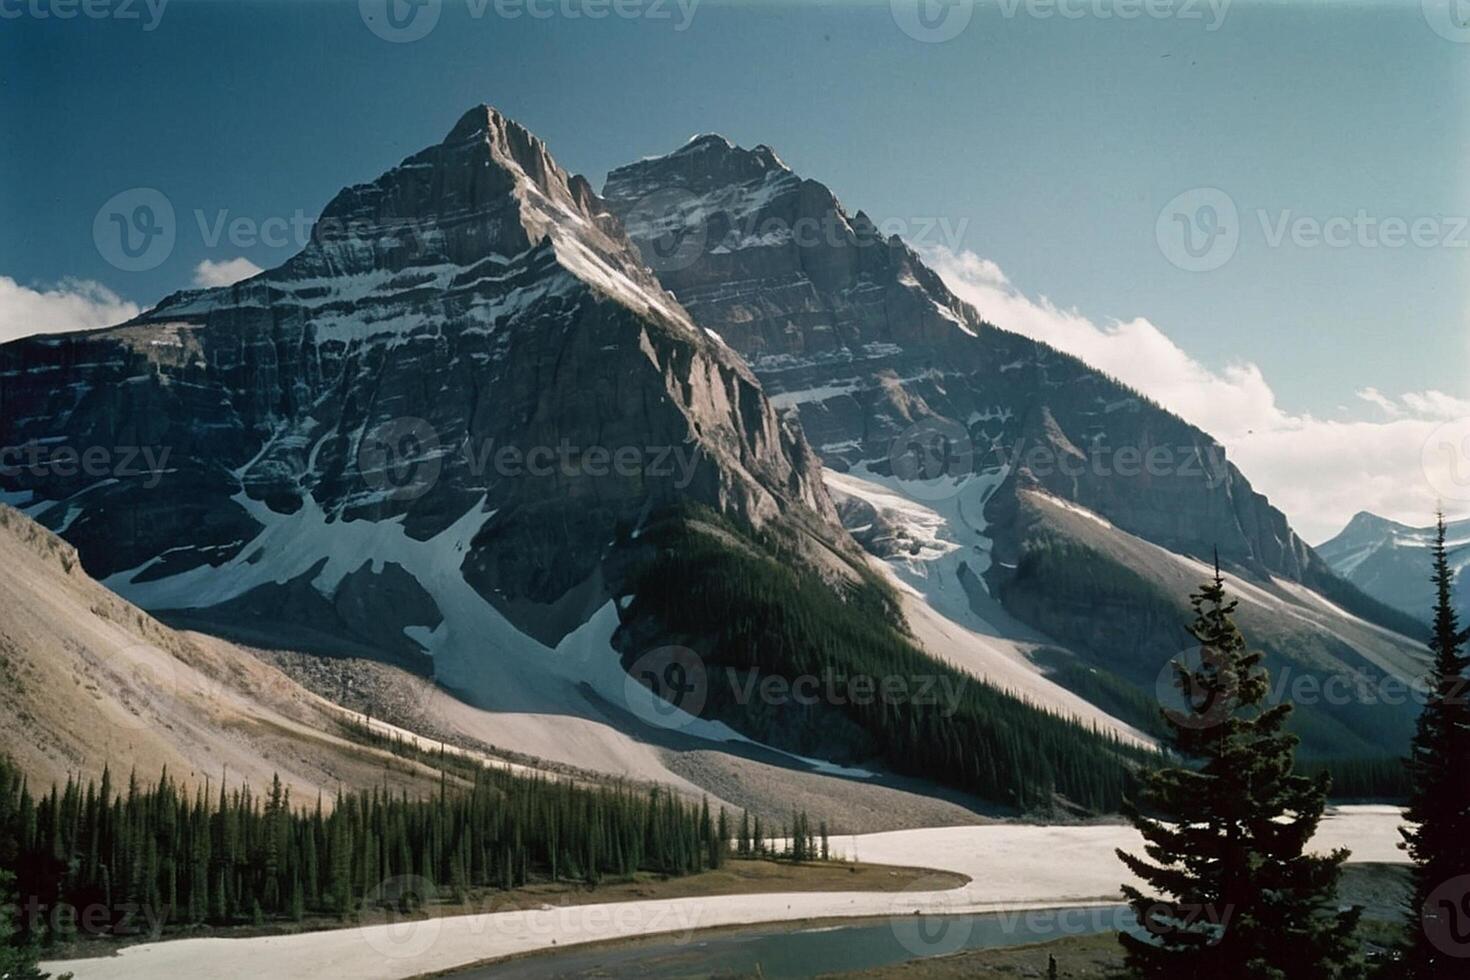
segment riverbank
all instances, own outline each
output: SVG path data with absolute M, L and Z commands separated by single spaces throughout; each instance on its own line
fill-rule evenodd
M 893 832 L 831 839 L 834 853 L 865 863 L 911 868 L 932 867 L 970 879 L 962 888 L 945 876 L 921 876 L 894 892 L 825 891 L 663 898 L 482 913 L 303 934 L 242 939 L 186 939 L 130 946 L 115 956 L 46 963 L 52 973 L 73 972 L 78 980 L 146 980 L 163 975 L 199 975 L 201 971 L 221 980 L 251 980 L 262 975 L 285 980 L 317 980 L 324 975 L 351 975 L 362 980 L 400 980 L 555 947 L 659 934 L 689 937 L 708 928 L 790 921 L 969 914 L 1115 904 L 1125 875 L 1113 849 L 1138 849 L 1143 842 L 1130 827 L 1115 825 L 1061 826 L 987 825 Z M 1347 846 L 1356 862 L 1402 863 L 1398 831 L 1402 816 L 1395 807 L 1344 807 L 1326 816 L 1312 845 L 1318 851 Z
M 165 927 L 162 936 L 80 938 L 52 951 L 55 959 L 84 959 L 105 956 L 143 942 L 165 942 L 202 938 L 244 940 L 381 926 L 393 922 L 406 929 L 414 922 L 429 919 L 666 899 L 758 894 L 846 891 L 886 893 L 905 891 L 921 880 L 927 885 L 938 877 L 947 878 L 952 888 L 962 888 L 971 880 L 965 875 L 928 869 L 839 861 L 795 863 L 786 861 L 730 859 L 719 869 L 680 877 L 640 872 L 626 880 L 606 880 L 595 887 L 575 882 L 534 882 L 509 890 L 475 890 L 458 901 L 448 894 L 419 897 L 425 904 L 410 915 L 391 913 L 375 905 L 357 909 L 349 922 L 315 915 L 299 923 L 272 923 L 221 928 L 205 926 Z M 141 914 L 136 925 L 145 930 L 149 924 Z
M 984 980 L 1044 975 L 1050 957 L 1056 957 L 1059 976 L 1077 978 L 1113 976 L 1123 966 L 1118 931 L 1139 932 L 1126 905 L 938 917 L 905 915 L 876 920 L 826 920 L 705 931 L 684 939 L 649 937 L 575 947 L 564 952 L 540 952 L 451 973 L 445 980 L 607 980 L 623 976 L 643 980 L 680 980 L 692 976 L 802 980 L 813 975 L 845 980 L 955 980 L 978 977 Z M 1413 881 L 1406 865 L 1361 864 L 1347 866 L 1338 893 L 1338 903 L 1364 908 L 1358 931 L 1366 956 L 1378 960 L 1399 937 Z

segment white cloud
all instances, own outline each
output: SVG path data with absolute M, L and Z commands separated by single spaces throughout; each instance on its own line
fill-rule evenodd
M 1436 390 L 1429 390 L 1421 393 L 1407 393 L 1402 396 L 1402 402 L 1408 409 L 1418 415 L 1446 420 L 1470 417 L 1470 400 L 1457 398 Z
M 1459 486 L 1449 457 L 1424 462 L 1424 445 L 1447 420 L 1470 420 L 1470 401 L 1437 391 L 1411 392 L 1392 398 L 1371 387 L 1355 392 L 1358 399 L 1376 406 L 1386 418 L 1329 420 L 1284 412 L 1258 365 L 1245 361 L 1214 370 L 1197 361 L 1148 320 L 1138 318 L 1099 324 L 1075 310 L 1061 310 L 1044 297 L 1034 300 L 1018 292 L 995 264 L 968 251 L 957 253 L 941 246 L 925 250 L 925 257 L 957 295 L 974 305 L 985 318 L 1001 327 L 1043 341 L 1075 355 L 1137 389 L 1219 439 L 1254 486 L 1287 514 L 1298 533 L 1315 543 L 1333 535 L 1360 509 L 1416 525 L 1429 523 L 1446 487 Z M 1442 501 L 1450 512 L 1469 510 L 1470 494 Z
M 228 286 L 264 271 L 245 257 L 237 257 L 232 259 L 216 262 L 206 259 L 200 262 L 194 269 L 193 284 L 197 287 L 213 287 Z
M 33 334 L 67 332 L 117 324 L 135 316 L 141 311 L 137 305 L 124 299 L 101 284 L 90 280 L 65 279 L 51 288 L 29 288 L 8 277 L 0 276 L 0 343 Z
M 1402 408 L 1391 399 L 1374 387 L 1370 386 L 1359 390 L 1355 393 L 1358 398 L 1378 407 L 1391 418 L 1399 418 L 1403 413 Z

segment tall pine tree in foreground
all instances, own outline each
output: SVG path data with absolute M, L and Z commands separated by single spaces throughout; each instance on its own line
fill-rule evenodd
M 1444 517 L 1439 514 L 1433 556 L 1433 580 L 1436 586 L 1436 607 L 1429 646 L 1433 656 L 1432 688 L 1420 717 L 1407 764 L 1413 786 L 1406 818 L 1412 825 L 1403 829 L 1404 847 L 1414 862 L 1414 885 L 1409 908 L 1410 939 L 1398 974 L 1418 980 L 1445 980 L 1465 977 L 1470 968 L 1465 959 L 1450 955 L 1455 939 L 1452 927 L 1463 931 L 1465 924 L 1448 920 L 1460 910 L 1442 906 L 1441 899 L 1457 905 L 1464 893 L 1456 888 L 1447 896 L 1436 892 L 1459 877 L 1470 876 L 1470 706 L 1467 702 L 1465 640 L 1452 604 L 1453 574 L 1446 555 Z
M 1187 699 L 1183 710 L 1163 712 L 1173 748 L 1194 765 L 1157 770 L 1146 778 L 1138 801 L 1125 804 L 1125 814 L 1145 838 L 1147 859 L 1117 851 L 1120 858 L 1136 876 L 1166 897 L 1151 897 L 1129 884 L 1122 889 L 1148 938 L 1120 935 L 1130 973 L 1139 978 L 1218 980 L 1311 980 L 1357 976 L 1352 936 L 1359 910 L 1338 913 L 1332 901 L 1346 850 L 1323 856 L 1302 853 L 1322 815 L 1329 781 L 1293 774 L 1296 737 L 1283 731 L 1291 705 L 1264 706 L 1270 679 L 1231 618 L 1237 602 L 1227 599 L 1217 563 L 1214 579 L 1190 597 L 1196 617 L 1188 629 L 1202 650 L 1198 666 L 1174 662 L 1175 682 Z

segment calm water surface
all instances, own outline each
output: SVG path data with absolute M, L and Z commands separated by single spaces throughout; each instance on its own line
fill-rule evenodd
M 1133 924 L 1125 906 L 952 916 L 899 917 L 826 926 L 774 925 L 696 935 L 692 938 L 664 937 L 611 947 L 570 949 L 566 952 L 539 954 L 505 963 L 474 968 L 455 975 L 455 980 L 550 980 L 635 977 L 645 980 L 758 976 L 774 980 L 804 978 L 823 973 L 867 969 L 958 951 L 1023 945 L 1068 936 L 1131 928 Z

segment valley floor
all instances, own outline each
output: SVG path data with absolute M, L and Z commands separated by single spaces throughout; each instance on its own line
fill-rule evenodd
M 1137 849 L 1141 842 L 1131 828 L 1118 825 L 1068 826 L 987 825 L 890 832 L 832 839 L 834 851 L 863 863 L 936 868 L 971 879 L 958 889 L 950 875 L 917 876 L 897 892 L 818 891 L 664 898 L 541 907 L 291 935 L 232 939 L 186 939 L 127 947 L 116 956 L 44 964 L 55 973 L 73 972 L 77 980 L 130 980 L 207 975 L 225 980 L 267 976 L 284 980 L 310 980 L 330 975 L 396 980 L 555 947 L 664 933 L 686 938 L 699 930 L 782 921 L 940 914 L 1105 905 L 1116 901 L 1123 874 L 1113 848 Z M 1314 848 L 1350 847 L 1353 862 L 1398 863 L 1404 859 L 1397 847 L 1401 811 L 1385 805 L 1340 807 L 1324 820 Z

